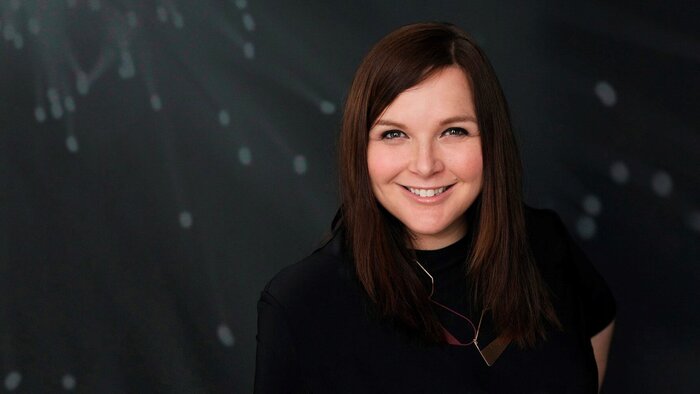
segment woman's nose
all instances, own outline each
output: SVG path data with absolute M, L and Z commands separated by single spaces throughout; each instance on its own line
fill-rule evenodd
M 411 171 L 423 177 L 427 177 L 439 172 L 443 169 L 443 164 L 436 147 L 431 143 L 426 143 L 424 144 L 417 144 L 413 152 L 413 157 L 411 161 Z

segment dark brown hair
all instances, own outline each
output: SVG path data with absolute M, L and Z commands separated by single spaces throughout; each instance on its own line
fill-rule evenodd
M 420 83 L 437 71 L 453 65 L 459 66 L 469 78 L 481 137 L 483 164 L 483 184 L 481 194 L 469 209 L 469 224 L 474 235 L 468 266 L 468 279 L 473 283 L 475 307 L 490 307 L 497 331 L 524 346 L 530 346 L 544 336 L 547 322 L 559 325 L 547 291 L 530 251 L 525 226 L 521 186 L 521 164 L 505 98 L 492 66 L 482 51 L 467 34 L 452 25 L 440 23 L 420 23 L 402 27 L 383 38 L 371 49 L 358 68 L 346 101 L 339 144 L 339 165 L 342 211 L 348 246 L 354 261 L 358 278 L 378 311 L 385 317 L 400 323 L 430 342 L 444 342 L 442 329 L 431 308 L 427 291 L 412 266 L 411 236 L 405 226 L 385 210 L 373 196 L 367 164 L 368 132 L 382 112 L 400 93 Z

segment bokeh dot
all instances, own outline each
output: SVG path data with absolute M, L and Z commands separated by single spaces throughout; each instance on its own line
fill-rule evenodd
M 87 95 L 89 91 L 90 87 L 90 82 L 87 75 L 83 72 L 78 72 L 76 76 L 76 88 L 79 94 L 83 96 Z
M 250 165 L 252 161 L 252 154 L 251 150 L 247 147 L 244 146 L 238 149 L 238 158 L 241 163 L 242 164 L 246 166 Z
M 42 123 L 46 120 L 47 116 L 46 111 L 43 107 L 39 106 L 40 107 L 36 107 L 34 112 L 35 118 L 38 123 Z
M 666 172 L 661 170 L 654 173 L 651 178 L 651 185 L 652 189 L 657 195 L 661 197 L 665 197 L 669 196 L 672 192 L 673 188 L 673 182 L 671 176 Z
M 236 0 L 235 3 L 236 7 L 241 10 L 245 9 L 247 5 L 247 0 Z
M 184 28 L 184 19 L 181 13 L 174 13 L 173 18 L 173 24 L 177 29 L 181 29 Z
M 126 14 L 127 23 L 130 27 L 134 28 L 136 27 L 138 23 L 138 19 L 137 14 L 133 11 L 128 11 Z
M 596 95 L 604 106 L 609 107 L 614 106 L 617 102 L 617 97 L 616 92 L 612 85 L 606 81 L 600 81 L 596 83 L 594 90 Z
M 12 9 L 12 10 L 17 11 L 20 7 L 20 0 L 12 0 L 10 1 L 10 5 Z
M 700 211 L 696 210 L 689 213 L 687 218 L 687 222 L 690 228 L 699 233 L 700 233 Z
M 63 115 L 64 112 L 62 107 L 60 103 L 58 102 L 52 102 L 50 106 L 50 110 L 51 114 L 54 119 L 60 119 Z
M 28 19 L 27 23 L 28 29 L 33 35 L 38 35 L 41 29 L 40 23 L 39 20 L 35 17 L 33 16 Z
M 188 211 L 182 211 L 179 215 L 179 222 L 182 228 L 187 229 L 191 227 L 193 223 L 193 219 L 192 214 Z
M 582 205 L 584 212 L 592 216 L 596 216 L 599 215 L 602 209 L 602 203 L 599 197 L 595 195 L 590 194 L 585 196 L 582 200 Z
M 65 143 L 66 145 L 67 150 L 72 153 L 77 153 L 79 150 L 79 143 L 77 139 L 74 135 L 69 135 L 66 139 Z
M 53 102 L 55 102 L 59 101 L 59 94 L 57 89 L 53 88 L 48 88 L 46 92 L 46 95 L 49 100 Z
M 163 6 L 158 6 L 156 10 L 158 20 L 162 22 L 167 22 L 168 18 L 168 16 L 166 8 Z
M 293 160 L 293 164 L 294 170 L 297 174 L 302 175 L 306 173 L 308 168 L 307 165 L 307 161 L 305 157 L 306 156 L 300 155 L 296 155 Z
M 123 79 L 129 79 L 135 76 L 136 70 L 135 72 L 135 67 L 132 55 L 129 51 L 125 50 L 121 52 L 121 63 L 118 70 L 119 75 Z
M 235 338 L 230 328 L 225 324 L 220 324 L 217 328 L 217 335 L 220 341 L 224 346 L 228 347 L 232 347 L 235 343 Z
M 220 110 L 218 117 L 219 123 L 224 127 L 229 125 L 230 123 L 230 116 L 227 110 Z
M 88 3 L 90 9 L 94 11 L 99 11 L 101 8 L 101 1 L 99 0 L 89 0 Z
M 576 225 L 576 230 L 581 239 L 587 240 L 592 238 L 596 235 L 597 228 L 595 220 L 589 216 L 582 216 L 577 220 Z
M 152 94 L 150 98 L 150 102 L 151 106 L 154 111 L 160 111 L 162 108 L 162 101 L 159 95 L 155 93 L 153 94 Z
M 255 30 L 255 23 L 254 19 L 250 13 L 244 13 L 242 17 L 242 19 L 244 27 L 247 31 L 251 31 Z
M 131 78 L 135 76 L 135 67 L 131 64 L 127 63 L 123 63 L 119 66 L 118 71 L 119 77 L 126 80 Z
M 320 102 L 319 107 L 320 111 L 324 114 L 328 115 L 332 114 L 336 111 L 336 107 L 332 102 L 325 100 L 324 100 Z
M 76 386 L 76 381 L 75 377 L 71 374 L 66 374 L 62 377 L 61 382 L 62 386 L 65 390 L 70 391 L 74 390 Z
M 4 386 L 7 391 L 12 391 L 16 390 L 19 386 L 22 380 L 22 374 L 17 371 L 11 371 L 11 372 L 7 374 L 4 380 Z
M 610 167 L 610 175 L 613 181 L 619 184 L 624 184 L 628 182 L 630 175 L 628 167 L 623 161 L 617 161 L 612 163 Z
M 64 106 L 66 110 L 70 112 L 74 112 L 76 110 L 76 106 L 74 98 L 71 96 L 68 96 L 64 97 Z
M 18 49 L 18 50 L 23 48 L 24 46 L 24 39 L 22 35 L 18 33 L 16 33 L 13 38 L 13 43 L 15 48 Z
M 253 43 L 251 42 L 246 42 L 243 46 L 243 51 L 245 58 L 249 59 L 253 59 L 255 56 L 255 48 Z

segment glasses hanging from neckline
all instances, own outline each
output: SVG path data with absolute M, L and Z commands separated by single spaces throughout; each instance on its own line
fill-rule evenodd
M 415 261 L 421 269 L 430 278 L 431 284 L 431 288 L 429 296 L 429 300 L 436 305 L 459 317 L 469 323 L 475 335 L 471 341 L 464 343 L 460 341 L 440 323 L 447 341 L 450 345 L 466 347 L 473 344 L 484 361 L 487 366 L 492 366 L 512 340 L 499 336 L 488 345 L 482 349 L 478 342 L 479 333 L 485 312 L 489 309 L 483 309 L 476 327 L 471 320 L 462 314 L 432 299 L 435 288 L 434 278 L 422 265 L 417 259 Z

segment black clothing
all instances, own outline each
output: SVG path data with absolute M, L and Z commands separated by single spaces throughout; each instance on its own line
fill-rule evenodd
M 367 314 L 367 297 L 355 275 L 354 266 L 345 254 L 342 236 L 338 235 L 321 248 L 300 262 L 284 269 L 267 284 L 258 305 L 258 347 L 255 386 L 255 393 L 517 393 L 597 393 L 597 371 L 589 338 L 608 325 L 615 316 L 615 303 L 607 285 L 567 233 L 563 224 L 554 212 L 527 208 L 526 220 L 531 246 L 541 274 L 552 294 L 552 301 L 564 330 L 549 330 L 547 340 L 539 342 L 534 349 L 521 350 L 512 342 L 492 367 L 487 367 L 474 346 L 424 345 L 408 340 L 390 324 Z M 470 292 L 464 279 L 464 263 L 470 242 L 469 234 L 465 239 L 438 251 L 417 251 L 417 258 L 436 280 L 434 299 L 466 315 L 476 324 L 479 311 L 470 311 L 467 297 Z M 464 324 L 443 319 L 444 314 L 438 314 L 444 326 L 458 338 L 469 340 L 469 333 L 464 334 Z

